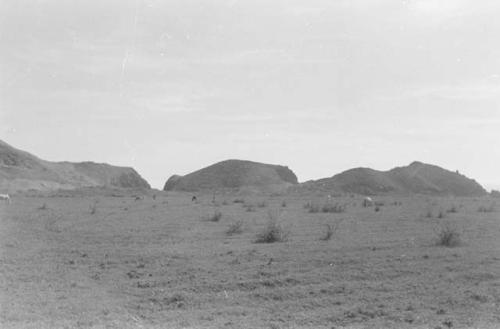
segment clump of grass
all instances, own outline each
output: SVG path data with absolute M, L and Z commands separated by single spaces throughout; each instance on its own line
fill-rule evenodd
M 322 206 L 321 211 L 324 213 L 341 213 L 345 212 L 345 208 L 347 208 L 343 205 L 337 204 L 339 203 L 333 204 L 330 203 L 326 203 Z
M 245 200 L 241 198 L 236 198 L 238 199 L 234 199 L 233 202 L 234 203 L 243 203 L 241 204 L 245 203 Z
M 310 202 L 306 204 L 305 208 L 309 210 L 307 211 L 310 213 L 319 213 L 321 211 L 321 207 L 317 204 L 311 203 L 313 202 Z
M 266 205 L 268 205 L 266 201 L 260 201 L 262 202 L 258 202 L 257 205 L 259 208 L 264 208 L 268 206 Z
M 243 221 L 239 220 L 232 223 L 231 223 L 226 231 L 226 234 L 229 235 L 239 234 L 242 233 L 243 229 L 242 230 L 243 225 Z
M 381 208 L 379 206 L 375 206 L 374 210 L 375 212 L 379 212 Z
M 458 211 L 457 207 L 454 205 L 453 205 L 445 211 L 448 213 L 457 213 Z
M 449 247 L 455 247 L 462 244 L 461 235 L 458 229 L 454 226 L 449 223 L 445 223 L 438 229 L 437 236 L 437 240 L 436 245 L 440 246 Z
M 223 200 L 222 203 L 222 205 L 229 205 L 229 202 L 227 200 Z
M 266 227 L 260 232 L 256 235 L 255 243 L 268 243 L 283 242 L 287 240 L 289 233 L 283 226 L 279 221 L 279 212 L 273 213 L 270 211 L 268 214 L 268 221 Z
M 256 210 L 254 205 L 252 204 L 245 204 L 243 207 L 245 208 L 246 212 L 255 212 Z
M 48 209 L 48 207 L 46 203 L 44 203 L 39 207 L 37 208 L 40 210 L 44 210 Z
M 207 217 L 206 218 L 207 220 L 212 222 L 216 222 L 220 221 L 221 217 L 222 217 L 222 213 L 220 211 L 216 210 L 215 211 L 215 212 Z
M 283 200 L 281 204 L 281 207 L 284 207 L 282 208 L 287 207 L 287 203 L 286 200 Z
M 342 219 L 338 219 L 332 223 L 325 224 L 326 230 L 324 236 L 320 238 L 320 240 L 325 241 L 329 241 L 337 231 L 341 222 L 344 220 Z
M 428 209 L 426 214 L 425 217 L 428 218 L 433 218 L 433 215 L 432 210 Z
M 93 204 L 89 206 L 90 212 L 90 214 L 94 215 L 97 211 L 97 202 L 94 202 Z
M 486 206 L 482 205 L 478 207 L 478 212 L 488 213 L 495 212 L 495 204 L 493 203 L 494 204 L 490 204 L 490 206 Z
M 436 217 L 441 219 L 445 217 L 445 213 L 441 210 L 440 209 L 438 216 Z

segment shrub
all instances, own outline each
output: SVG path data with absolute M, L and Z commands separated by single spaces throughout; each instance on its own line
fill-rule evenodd
M 236 198 L 238 199 L 234 199 L 233 202 L 234 203 L 245 203 L 245 200 L 240 198 Z
M 285 230 L 283 226 L 279 222 L 279 211 L 276 215 L 269 211 L 268 215 L 269 219 L 267 224 L 265 228 L 259 233 L 258 233 L 256 238 L 255 243 L 266 243 L 283 242 L 287 240 L 290 231 Z
M 320 238 L 320 240 L 325 241 L 329 241 L 338 229 L 340 224 L 343 220 L 344 219 L 337 219 L 336 221 L 330 224 L 325 224 L 326 229 L 325 234 L 324 236 Z
M 441 219 L 445 217 L 445 215 L 441 209 L 438 215 L 438 216 L 436 217 Z
M 222 213 L 220 211 L 216 210 L 213 215 L 207 217 L 207 220 L 213 222 L 217 222 L 221 219 L 222 215 Z
M 341 205 L 337 204 L 339 203 L 334 204 L 334 205 L 330 203 L 325 203 L 321 209 L 321 211 L 324 213 L 341 213 L 345 212 L 345 206 Z
M 482 205 L 478 207 L 478 212 L 490 213 L 495 211 L 495 205 L 494 203 L 489 206 L 489 207 Z
M 374 211 L 376 212 L 380 211 L 380 207 L 379 206 L 375 206 Z
M 266 201 L 262 201 L 258 203 L 257 202 L 257 206 L 260 208 L 264 208 L 267 207 L 267 203 Z
M 44 203 L 37 209 L 41 210 L 45 210 L 48 209 L 47 205 L 48 204 Z
M 94 215 L 97 211 L 97 202 L 93 202 L 95 203 L 89 206 L 90 212 L 90 214 Z
M 246 204 L 243 206 L 246 210 L 246 212 L 255 212 L 256 210 L 254 205 L 250 204 Z
M 226 234 L 229 235 L 239 234 L 242 233 L 242 229 L 243 223 L 240 219 L 240 221 L 238 221 L 231 223 L 226 231 Z
M 286 200 L 283 200 L 281 204 L 281 207 L 287 207 L 287 203 Z
M 321 210 L 320 206 L 317 204 L 309 203 L 307 207 L 306 206 L 306 210 L 307 208 L 309 213 L 319 213 Z
M 458 211 L 456 206 L 454 205 L 453 205 L 445 212 L 450 213 L 457 213 Z
M 433 218 L 433 215 L 432 210 L 428 209 L 426 214 L 425 217 L 428 218 Z
M 440 246 L 449 247 L 453 247 L 457 246 L 461 244 L 461 235 L 457 228 L 448 223 L 444 223 L 446 224 L 441 225 L 437 233 L 437 245 Z

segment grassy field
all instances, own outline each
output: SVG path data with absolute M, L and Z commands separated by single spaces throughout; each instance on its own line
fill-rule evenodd
M 500 328 L 500 203 L 488 198 L 436 198 L 420 196 L 408 198 L 377 197 L 378 206 L 362 207 L 362 197 L 346 196 L 329 201 L 320 197 L 265 196 L 257 197 L 217 196 L 214 204 L 212 195 L 199 196 L 197 202 L 191 202 L 191 194 L 158 193 L 155 199 L 150 195 L 138 200 L 132 196 L 27 197 L 15 196 L 11 205 L 0 203 L 0 324 L 2 328 L 433 328 Z M 276 243 L 255 243 L 266 234 L 275 233 Z

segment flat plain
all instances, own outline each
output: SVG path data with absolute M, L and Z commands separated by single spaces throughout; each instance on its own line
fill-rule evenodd
M 490 198 L 464 198 L 419 196 L 405 197 L 375 197 L 378 206 L 362 207 L 362 196 L 350 195 L 329 198 L 319 195 L 198 195 L 197 201 L 191 201 L 191 193 L 158 192 L 140 197 L 129 194 L 111 196 L 103 194 L 90 195 L 14 196 L 12 204 L 0 203 L 0 324 L 2 328 L 388 328 L 500 328 L 500 205 Z M 271 222 L 280 230 L 282 241 L 271 243 L 256 243 L 257 238 Z M 442 245 L 442 233 L 452 232 L 452 246 Z M 322 212 L 325 204 L 339 205 L 336 212 Z M 311 205 L 320 208 L 311 212 Z

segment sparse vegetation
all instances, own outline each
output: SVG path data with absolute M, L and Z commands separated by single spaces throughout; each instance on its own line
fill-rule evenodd
M 324 213 L 344 213 L 346 208 L 345 205 L 341 205 L 337 203 L 334 204 L 330 203 L 326 203 L 322 206 L 321 211 Z
M 239 234 L 242 233 L 243 221 L 239 220 L 232 223 L 231 223 L 226 231 L 226 234 L 229 235 Z
M 488 206 L 486 206 L 482 205 L 478 207 L 478 212 L 487 213 L 495 212 L 495 203 L 493 203 Z
M 257 205 L 259 208 L 264 208 L 268 206 L 266 205 L 268 205 L 266 201 L 260 201 L 262 202 L 258 202 Z
M 213 214 L 206 217 L 207 220 L 213 222 L 218 222 L 222 218 L 222 214 L 219 210 L 215 210 Z
M 341 222 L 344 220 L 342 219 L 338 219 L 333 222 L 334 223 L 329 223 L 325 224 L 326 230 L 324 236 L 320 238 L 320 240 L 325 241 L 329 241 L 337 231 Z
M 447 247 L 455 247 L 461 244 L 461 235 L 457 227 L 448 222 L 441 224 L 438 230 L 437 235 L 437 245 Z
M 95 213 L 96 215 L 97 209 L 97 202 L 95 202 L 89 206 L 90 212 L 90 214 L 94 215 Z
M 252 204 L 246 204 L 242 206 L 245 208 L 246 212 L 255 212 L 256 210 L 255 206 Z
M 282 242 L 286 241 L 289 235 L 289 231 L 285 229 L 279 221 L 279 212 L 274 213 L 270 211 L 268 213 L 268 221 L 265 228 L 257 234 L 255 241 L 257 243 L 269 243 Z

